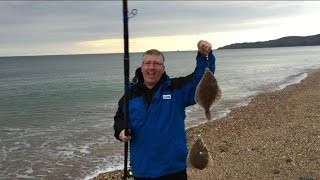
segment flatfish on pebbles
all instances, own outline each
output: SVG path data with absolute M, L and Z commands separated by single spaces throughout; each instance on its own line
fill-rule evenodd
M 209 67 L 206 67 L 205 72 L 196 89 L 195 100 L 200 106 L 204 108 L 207 120 L 211 120 L 211 117 L 210 108 L 215 104 L 221 99 L 221 90 L 215 77 L 211 70 L 210 71 Z
M 189 155 L 189 162 L 193 167 L 197 169 L 202 170 L 207 167 L 209 160 L 209 154 L 208 150 L 203 141 L 201 137 L 202 136 L 198 136 L 198 138 L 193 145 L 190 150 Z

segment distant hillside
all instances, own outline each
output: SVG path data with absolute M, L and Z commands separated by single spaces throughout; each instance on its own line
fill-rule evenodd
M 301 46 L 315 46 L 320 45 L 320 34 L 316 35 L 308 36 L 293 36 L 283 37 L 278 39 L 266 41 L 253 42 L 237 43 L 228 45 L 221 47 L 217 48 L 220 49 L 232 49 L 251 48 L 258 48 L 277 47 L 282 47 Z

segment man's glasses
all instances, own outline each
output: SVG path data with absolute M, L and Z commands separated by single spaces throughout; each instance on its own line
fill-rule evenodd
M 153 65 L 155 67 L 160 67 L 164 64 L 163 63 L 157 62 L 143 62 L 142 64 L 148 67 L 151 67 Z

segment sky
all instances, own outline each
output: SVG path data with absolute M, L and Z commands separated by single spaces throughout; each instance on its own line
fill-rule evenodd
M 196 50 L 198 40 L 207 40 L 212 44 L 213 49 L 234 43 L 263 41 L 281 38 L 287 36 L 306 36 L 320 34 L 320 25 L 319 21 L 320 15 L 320 1 L 146 1 L 128 0 L 129 12 L 137 8 L 137 14 L 129 19 L 129 52 L 143 52 L 149 49 L 154 48 L 163 51 L 175 51 Z M 0 56 L 54 55 L 59 54 L 85 54 L 108 53 L 123 53 L 123 24 L 122 1 L 38 1 L 0 1 Z

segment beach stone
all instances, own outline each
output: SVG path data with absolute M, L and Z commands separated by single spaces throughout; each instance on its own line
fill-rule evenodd
M 272 173 L 273 171 L 273 174 L 280 174 L 281 170 L 280 172 L 280 169 L 273 169 Z
M 220 146 L 218 147 L 221 153 L 227 152 L 229 147 L 227 145 L 223 144 L 222 145 L 218 145 Z
M 288 163 L 292 162 L 293 160 L 291 158 L 287 158 L 286 161 Z
M 304 176 L 300 177 L 300 180 L 316 180 L 316 178 L 311 176 Z

